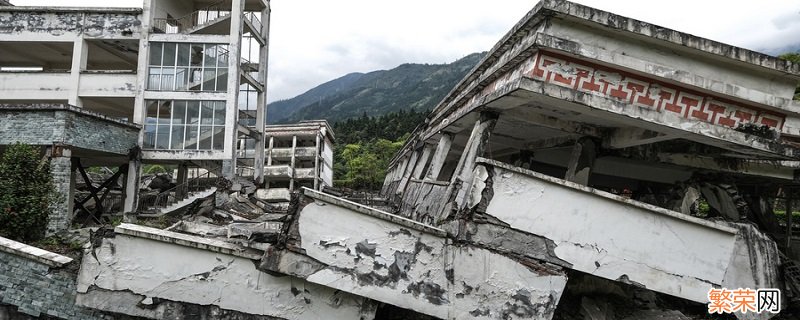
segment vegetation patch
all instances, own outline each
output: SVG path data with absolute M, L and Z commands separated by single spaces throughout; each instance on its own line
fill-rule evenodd
M 38 148 L 25 144 L 17 143 L 9 146 L 0 158 L 0 235 L 18 241 L 29 243 L 43 238 L 48 224 L 49 213 L 59 196 L 54 189 L 49 163 L 40 153 Z

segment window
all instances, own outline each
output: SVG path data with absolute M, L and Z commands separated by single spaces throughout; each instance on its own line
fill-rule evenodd
M 184 150 L 224 150 L 224 139 L 226 110 L 224 101 L 175 101 L 153 100 L 147 102 L 147 117 L 145 123 L 145 149 Z
M 216 44 L 180 43 L 167 43 L 153 42 L 151 45 L 147 89 L 155 91 L 193 91 L 222 92 L 227 91 L 228 71 L 228 46 Z

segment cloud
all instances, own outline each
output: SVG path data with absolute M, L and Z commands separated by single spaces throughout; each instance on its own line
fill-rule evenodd
M 473 0 L 453 1 L 435 1 L 409 0 L 401 2 L 370 1 L 364 0 L 322 1 L 298 0 L 294 1 L 272 1 L 273 11 L 269 94 L 272 100 L 292 97 L 316 85 L 352 72 L 364 72 L 392 68 L 403 63 L 444 63 L 451 62 L 471 53 L 490 49 L 499 38 L 533 7 L 534 2 L 515 0 L 496 2 L 489 5 L 484 1 Z
M 269 85 L 269 101 L 290 98 L 320 84 L 352 72 L 366 72 L 382 69 L 389 69 L 403 63 L 442 63 L 451 62 L 471 53 L 488 50 L 536 4 L 536 0 L 508 0 L 489 2 L 482 0 L 415 0 L 393 1 L 357 0 L 276 0 L 271 2 L 272 10 Z M 744 4 L 715 1 L 675 0 L 656 4 L 639 0 L 575 0 L 579 3 L 698 36 L 754 50 L 777 54 L 788 48 L 800 48 L 800 4 L 795 0 L 765 0 Z M 98 6 L 141 6 L 141 0 L 11 0 L 17 5 Z

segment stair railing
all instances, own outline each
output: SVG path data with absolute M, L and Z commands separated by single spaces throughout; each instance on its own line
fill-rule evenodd
M 163 33 L 179 33 L 215 20 L 230 15 L 231 11 L 222 7 L 225 1 L 221 1 L 198 10 L 179 18 L 157 18 L 153 19 L 153 31 L 155 32 L 159 31 Z
M 255 32 L 262 36 L 264 35 L 262 33 L 263 25 L 259 17 L 261 13 L 259 12 L 245 12 L 244 16 L 253 26 L 255 30 Z
M 208 169 L 205 173 L 190 179 L 183 183 L 161 192 L 153 196 L 140 197 L 140 201 L 139 206 L 140 210 L 145 210 L 159 208 L 165 208 L 180 201 L 187 199 L 192 193 L 207 190 L 215 186 L 217 181 L 216 176 L 212 177 L 213 172 Z

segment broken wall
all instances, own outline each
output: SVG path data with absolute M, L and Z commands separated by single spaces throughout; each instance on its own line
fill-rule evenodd
M 176 314 L 175 308 L 185 304 L 206 306 L 230 313 L 239 313 L 285 319 L 315 319 L 326 318 L 349 319 L 371 319 L 376 309 L 362 298 L 292 277 L 265 273 L 256 269 L 257 260 L 262 254 L 256 250 L 248 249 L 224 242 L 139 226 L 123 224 L 113 233 L 108 232 L 104 238 L 95 239 L 95 246 L 85 254 L 78 279 L 77 294 L 77 303 L 83 306 L 121 314 L 154 319 L 159 319 Z M 179 316 L 187 317 L 191 315 L 177 312 Z
M 489 249 L 456 242 L 443 230 L 304 188 L 306 204 L 297 211 L 289 236 L 293 239 L 285 244 L 286 249 L 269 251 L 262 262 L 260 269 L 293 275 L 313 282 L 442 319 L 551 319 L 567 279 L 565 271 L 558 266 L 531 259 L 520 260 Z
M 139 127 L 135 125 L 116 120 L 72 106 L 64 104 L 40 104 L 28 105 L 0 104 L 0 135 L 0 145 L 6 145 L 20 142 L 29 144 L 50 146 L 54 143 L 85 149 L 118 154 L 127 155 L 129 150 L 137 145 Z
M 737 232 L 734 228 L 688 216 L 607 193 L 591 188 L 481 158 L 475 172 L 475 181 L 469 204 L 483 204 L 479 209 L 515 229 L 545 237 L 555 243 L 554 253 L 559 258 L 571 264 L 573 269 L 604 278 L 633 284 L 701 303 L 707 302 L 707 293 L 710 288 L 721 285 L 732 256 Z
M 62 37 L 66 39 L 73 38 L 77 35 L 95 38 L 118 38 L 122 37 L 136 39 L 140 38 L 141 28 L 141 16 L 142 10 L 137 8 L 66 8 L 36 7 L 1 7 L 0 14 L 0 37 L 26 37 L 33 39 L 45 37 L 50 39 Z
M 75 305 L 76 289 L 75 275 L 64 269 L 64 264 L 77 263 L 68 258 L 30 246 L 0 237 L 0 305 L 4 304 L 16 307 L 17 312 L 34 317 L 56 317 L 61 319 L 76 320 L 109 319 L 99 312 Z

